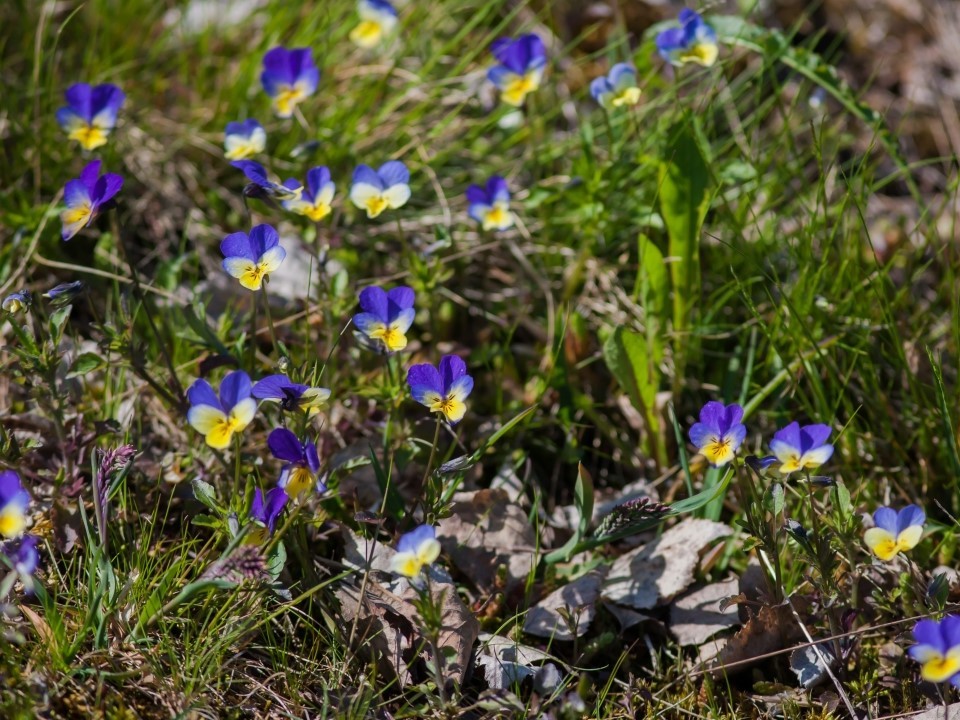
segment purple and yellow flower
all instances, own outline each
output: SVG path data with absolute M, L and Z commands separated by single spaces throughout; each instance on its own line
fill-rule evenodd
M 913 629 L 913 634 L 916 644 L 909 648 L 908 653 L 912 658 L 921 664 L 921 677 L 925 680 L 936 683 L 950 681 L 956 686 L 960 687 L 960 616 L 948 615 L 939 621 L 928 619 L 920 620 Z
M 294 199 L 282 201 L 283 207 L 290 211 L 305 216 L 312 221 L 317 222 L 321 220 L 331 213 L 333 200 L 335 192 L 335 186 L 328 167 L 322 166 L 309 169 L 306 178 L 307 182 L 305 188 L 296 180 L 292 178 L 285 181 L 283 186 L 293 191 L 301 190 L 300 196 Z
M 82 281 L 79 280 L 65 283 L 60 283 L 43 294 L 44 297 L 52 301 L 53 305 L 63 305 L 73 301 L 77 297 L 85 290 L 85 285 Z
M 670 28 L 659 33 L 656 39 L 656 46 L 661 56 L 673 65 L 680 66 L 687 63 L 694 63 L 704 66 L 712 66 L 718 57 L 719 47 L 716 32 L 695 11 L 685 8 L 679 14 L 680 27 Z
M 282 409 L 287 411 L 302 410 L 311 415 L 317 412 L 326 405 L 331 395 L 331 390 L 320 387 L 313 387 L 291 381 L 285 374 L 275 374 L 264 377 L 255 384 L 252 389 L 252 397 L 263 400 L 279 402 Z
M 711 465 L 721 467 L 731 462 L 746 436 L 746 427 L 741 423 L 744 413 L 743 408 L 737 404 L 726 405 L 716 401 L 710 401 L 704 405 L 700 412 L 699 421 L 690 428 L 689 438 Z
M 97 159 L 87 164 L 81 172 L 79 178 L 68 181 L 64 188 L 64 197 L 66 208 L 60 215 L 62 223 L 62 239 L 67 242 L 96 218 L 99 212 L 119 191 L 123 184 L 123 178 L 119 175 L 110 172 L 100 176 L 101 161 Z
M 244 190 L 244 195 L 256 196 L 261 195 L 282 201 L 299 199 L 302 190 L 302 186 L 291 187 L 274 181 L 269 178 L 265 169 L 261 164 L 251 160 L 238 160 L 231 162 L 232 166 L 240 169 L 251 182 Z
M 356 168 L 353 174 L 350 198 L 356 207 L 366 210 L 368 218 L 377 218 L 386 208 L 395 209 L 401 207 L 407 202 L 411 194 L 409 183 L 410 174 L 404 163 L 397 161 L 388 161 L 375 170 L 367 165 L 361 165 Z
M 491 52 L 499 63 L 488 71 L 487 77 L 500 91 L 501 97 L 506 104 L 517 107 L 522 106 L 527 94 L 536 90 L 540 86 L 546 65 L 546 51 L 542 41 L 536 34 L 527 34 L 516 39 L 500 38 L 491 45 Z
M 267 136 L 266 132 L 260 123 L 253 118 L 237 122 L 228 122 L 226 126 L 224 143 L 226 160 L 243 160 L 261 152 L 265 149 Z
M 433 412 L 440 413 L 452 424 L 457 424 L 463 417 L 466 411 L 465 401 L 473 389 L 474 382 L 472 377 L 467 374 L 466 365 L 460 357 L 453 355 L 446 355 L 441 360 L 438 368 L 428 364 L 419 364 L 411 366 L 408 371 L 407 381 L 413 398 Z
M 264 494 L 260 488 L 255 489 L 250 511 L 250 518 L 256 525 L 248 532 L 245 540 L 249 544 L 262 544 L 274 533 L 277 520 L 289 498 L 283 488 L 275 487 Z
M 834 452 L 834 446 L 826 442 L 831 432 L 830 426 L 820 424 L 814 424 L 801 427 L 796 421 L 776 432 L 770 444 L 771 450 L 781 464 L 779 471 L 785 474 L 797 471 L 814 469 L 827 462 Z
M 613 66 L 607 75 L 596 78 L 591 82 L 590 89 L 591 96 L 604 108 L 609 109 L 635 105 L 639 102 L 641 91 L 637 84 L 637 75 L 634 67 L 626 63 L 618 63 Z
M 18 574 L 23 582 L 28 583 L 30 578 L 35 572 L 39 564 L 38 537 L 29 534 L 23 536 L 19 539 L 4 543 L 0 551 L 10 565 Z
M 57 121 L 68 134 L 69 139 L 77 141 L 84 150 L 92 150 L 106 144 L 108 136 L 116 125 L 118 113 L 125 99 L 124 93 L 114 84 L 103 84 L 92 87 L 85 83 L 77 83 L 68 88 L 65 93 L 66 107 L 61 108 L 56 112 Z
M 871 551 L 882 561 L 890 561 L 900 553 L 913 549 L 921 540 L 923 533 L 923 527 L 926 519 L 924 511 L 916 505 L 911 504 L 903 508 L 898 512 L 889 507 L 880 507 L 873 513 L 874 527 L 865 531 L 864 540 Z
M 320 478 L 320 462 L 315 442 L 307 441 L 301 442 L 295 433 L 285 428 L 275 428 L 268 437 L 268 445 L 275 458 L 285 461 L 278 482 L 278 487 L 282 488 L 290 498 L 299 498 L 312 491 L 319 494 L 325 492 L 326 486 Z
M 29 519 L 27 512 L 30 501 L 30 495 L 22 485 L 19 475 L 12 470 L 0 472 L 0 535 L 8 540 L 20 537 L 28 525 Z
M 359 303 L 363 312 L 356 314 L 353 318 L 353 323 L 363 335 L 376 345 L 382 344 L 384 351 L 389 353 L 404 349 L 407 344 L 406 333 L 412 324 L 415 317 L 414 301 L 416 296 L 411 288 L 404 286 L 396 287 L 387 292 L 379 287 L 374 286 L 363 289 L 359 296 Z
M 397 551 L 391 560 L 391 568 L 393 572 L 412 579 L 419 576 L 423 568 L 435 562 L 439 556 L 441 548 L 436 538 L 436 529 L 429 525 L 422 525 L 401 536 L 397 544 Z
M 287 253 L 279 244 L 279 235 L 272 226 L 265 224 L 254 226 L 249 235 L 242 232 L 233 233 L 225 237 L 221 243 L 220 249 L 225 258 L 222 262 L 222 266 L 227 273 L 239 280 L 241 286 L 254 292 L 260 289 L 265 278 L 279 268 Z
M 491 176 L 484 187 L 472 184 L 466 191 L 466 197 L 469 204 L 468 212 L 469 216 L 480 223 L 484 231 L 497 230 L 505 230 L 513 226 L 514 218 L 509 208 L 510 198 L 510 193 L 506 180 L 499 176 Z
M 365 48 L 371 48 L 377 45 L 396 27 L 398 20 L 397 12 L 391 3 L 386 0 L 359 0 L 357 8 L 361 22 L 350 32 L 350 40 L 360 47 Z
M 251 380 L 245 371 L 237 370 L 226 375 L 220 385 L 219 398 L 209 383 L 203 379 L 196 380 L 188 390 L 187 396 L 191 406 L 187 416 L 189 424 L 196 430 L 204 435 L 206 443 L 214 449 L 224 449 L 229 446 L 234 433 L 242 432 L 254 418 L 257 408 L 257 402 L 251 395 Z
M 297 104 L 315 92 L 319 83 L 320 73 L 313 60 L 310 48 L 292 48 L 276 47 L 267 52 L 263 59 L 264 70 L 261 74 L 261 82 L 266 93 L 271 97 L 274 110 L 278 117 L 283 118 L 291 117 Z
M 12 293 L 5 297 L 0 305 L 1 309 L 12 314 L 27 310 L 32 304 L 32 297 L 30 292 L 26 290 L 20 290 Z

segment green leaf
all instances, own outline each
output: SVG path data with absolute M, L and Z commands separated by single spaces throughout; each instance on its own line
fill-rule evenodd
M 670 272 L 673 289 L 673 329 L 677 344 L 675 377 L 678 381 L 683 378 L 685 350 L 696 309 L 700 300 L 700 263 L 699 250 L 701 230 L 710 201 L 708 167 L 694 134 L 691 118 L 687 118 L 674 128 L 659 165 L 659 192 L 660 210 L 667 227 L 669 242 L 668 255 L 672 258 Z
M 845 519 L 851 517 L 853 513 L 853 506 L 850 493 L 843 481 L 838 479 L 835 484 L 831 489 L 831 501 L 840 514 L 841 518 Z
M 80 355 L 73 363 L 70 372 L 65 376 L 68 378 L 82 376 L 105 365 L 105 361 L 99 354 L 88 352 Z
M 646 424 L 647 433 L 644 438 L 644 450 L 659 460 L 661 454 L 658 450 L 658 439 L 660 435 L 660 421 L 655 408 L 656 396 L 660 383 L 659 361 L 655 342 L 652 347 L 647 338 L 640 334 L 618 327 L 607 339 L 602 348 L 604 360 L 620 386 L 630 399 L 632 403 L 643 416 Z
M 55 345 L 58 344 L 62 334 L 63 327 L 69 317 L 72 310 L 72 304 L 58 309 L 49 317 L 50 333 Z
M 591 476 L 581 462 L 578 466 L 578 476 L 574 491 L 574 501 L 579 517 L 577 533 L 580 537 L 584 537 L 589 529 L 589 525 L 592 519 L 594 503 L 594 485 Z
M 958 452 L 957 438 L 952 421 L 949 409 L 949 404 L 946 396 L 941 369 L 929 347 L 924 347 L 933 372 L 937 394 L 938 407 L 943 425 L 943 429 L 945 444 L 949 452 L 955 479 L 960 478 L 960 452 Z
M 781 514 L 785 505 L 785 495 L 783 485 L 775 482 L 771 484 L 764 494 L 764 509 L 777 517 Z
M 279 541 L 275 545 L 266 559 L 266 570 L 270 577 L 272 582 L 276 582 L 286 563 L 287 556 L 283 542 Z
M 212 510 L 216 511 L 219 515 L 222 511 L 216 499 L 216 495 L 214 487 L 210 484 L 198 478 L 194 478 L 191 483 L 195 498 L 204 505 Z
M 670 507 L 672 515 L 682 514 L 692 512 L 706 505 L 716 498 L 723 496 L 734 474 L 733 468 L 729 468 L 721 481 L 715 486 L 706 488 L 699 493 L 680 501 L 673 503 Z

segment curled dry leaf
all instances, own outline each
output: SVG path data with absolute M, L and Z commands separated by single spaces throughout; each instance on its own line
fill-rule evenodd
M 524 625 L 524 632 L 540 637 L 568 641 L 581 636 L 586 632 L 596 613 L 596 607 L 606 568 L 592 571 L 552 592 L 529 610 Z
M 515 683 L 521 682 L 528 677 L 533 678 L 536 685 L 542 674 L 544 683 L 553 683 L 558 671 L 556 666 L 545 661 L 557 661 L 552 656 L 534 648 L 511 640 L 502 636 L 480 633 L 480 644 L 476 657 L 476 663 L 482 670 L 489 688 L 493 690 L 505 690 Z
M 652 541 L 618 558 L 613 565 L 603 586 L 603 595 L 606 599 L 638 609 L 649 609 L 664 604 L 686 589 L 692 583 L 702 552 L 717 540 L 733 533 L 733 529 L 722 523 L 703 519 L 687 518 Z
M 506 592 L 522 586 L 533 567 L 536 541 L 534 531 L 524 511 L 518 505 L 511 503 L 505 490 L 484 490 L 455 494 L 450 516 L 440 521 L 437 534 L 443 550 L 460 571 L 465 575 L 483 592 L 495 591 L 498 568 L 502 566 L 506 569 Z
M 802 630 L 799 626 L 789 605 L 785 604 L 761 607 L 758 613 L 745 622 L 744 626 L 729 640 L 713 664 L 712 670 L 717 674 L 723 673 L 734 674 L 765 660 L 768 654 L 792 646 L 804 638 Z
M 670 607 L 670 629 L 681 646 L 701 645 L 718 633 L 740 623 L 736 607 L 732 605 L 722 609 L 721 604 L 738 590 L 738 580 L 734 576 L 721 582 L 708 585 L 689 592 L 677 598 Z

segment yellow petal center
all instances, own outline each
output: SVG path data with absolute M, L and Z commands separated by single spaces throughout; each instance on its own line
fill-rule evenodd
M 522 76 L 516 76 L 507 83 L 502 93 L 502 97 L 505 102 L 514 106 L 518 106 L 522 105 L 527 94 L 537 89 L 539 85 L 539 80 L 536 74 L 532 73 L 528 73 Z
M 89 125 L 83 124 L 71 130 L 68 137 L 72 140 L 78 141 L 83 149 L 88 150 L 92 150 L 107 143 L 107 133 L 104 129 L 94 125 Z

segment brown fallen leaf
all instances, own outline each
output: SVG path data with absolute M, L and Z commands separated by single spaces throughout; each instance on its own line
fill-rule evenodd
M 703 519 L 687 518 L 652 541 L 623 555 L 615 561 L 603 586 L 603 597 L 611 601 L 642 610 L 656 607 L 669 601 L 682 592 L 693 582 L 701 553 L 718 539 L 732 534 L 734 530 L 725 524 Z
M 720 606 L 723 600 L 736 593 L 738 588 L 738 578 L 732 577 L 721 582 L 711 584 L 689 592 L 677 598 L 672 604 L 670 610 L 670 629 L 681 646 L 701 645 L 718 633 L 740 623 L 736 606 L 731 606 L 723 610 Z
M 529 610 L 524 625 L 524 632 L 535 636 L 565 641 L 580 637 L 586 632 L 596 613 L 596 605 L 606 570 L 602 568 L 590 572 L 552 592 Z M 564 618 L 563 613 L 568 613 L 570 623 Z
M 361 581 L 341 584 L 334 593 L 340 602 L 345 624 L 350 625 L 357 619 L 356 650 L 369 661 L 385 660 L 392 671 L 391 675 L 404 686 L 413 680 L 411 670 L 416 648 L 423 647 L 422 621 L 413 602 L 418 596 L 418 591 L 405 579 L 399 579 L 389 588 L 369 577 L 365 589 L 365 601 L 362 608 L 359 601 Z M 430 588 L 435 602 L 442 601 L 441 610 L 442 625 L 438 638 L 438 649 L 442 658 L 445 681 L 452 680 L 462 685 L 479 630 L 479 623 L 475 617 L 464 605 L 451 583 L 437 582 L 433 577 Z
M 506 592 L 522 586 L 534 565 L 536 540 L 534 531 L 527 518 L 527 514 L 518 505 L 511 503 L 505 490 L 484 490 L 454 494 L 450 517 L 440 520 L 437 535 L 444 552 L 463 574 L 467 576 L 480 591 L 489 592 L 496 590 L 498 569 L 502 567 L 506 570 Z
M 763 606 L 756 615 L 747 620 L 743 627 L 729 640 L 714 662 L 711 671 L 718 675 L 722 673 L 734 674 L 766 660 L 767 654 L 790 647 L 805 638 L 788 603 L 774 606 Z

